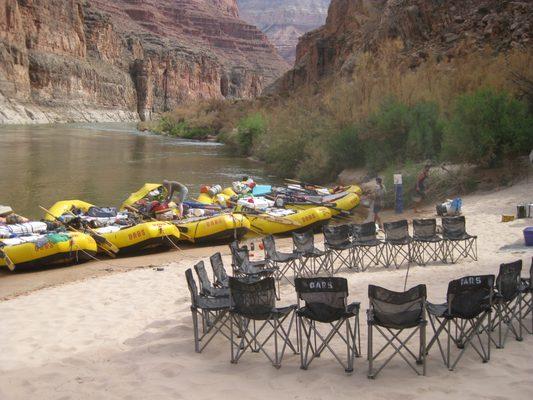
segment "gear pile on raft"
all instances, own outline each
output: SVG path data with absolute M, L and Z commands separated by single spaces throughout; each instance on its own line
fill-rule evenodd
M 228 243 L 232 241 L 268 235 L 280 235 L 312 229 L 320 229 L 334 218 L 347 218 L 360 203 L 361 189 L 357 186 L 328 188 L 291 181 L 282 186 L 260 185 L 246 177 L 223 189 L 220 185 L 202 186 L 198 198 L 194 201 L 187 200 L 188 188 L 178 182 L 147 183 L 127 198 L 120 207 L 102 207 L 80 200 L 68 200 L 58 201 L 48 209 L 40 206 L 43 216 L 42 221 L 31 221 L 17 214 L 9 207 L 0 205 L 0 268 L 5 267 L 12 271 L 38 269 L 49 266 L 72 265 L 96 259 L 101 256 L 113 257 L 176 249 L 182 241 L 198 245 Z

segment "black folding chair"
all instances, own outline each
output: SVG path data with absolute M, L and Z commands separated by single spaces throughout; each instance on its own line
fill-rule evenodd
M 360 225 L 354 224 L 352 227 L 352 235 L 353 239 L 352 244 L 352 257 L 354 264 L 355 271 L 366 271 L 368 267 L 383 265 L 385 262 L 385 246 L 382 240 L 377 239 L 376 232 L 376 225 L 373 221 L 369 223 L 361 224 Z
M 412 260 L 419 265 L 425 265 L 431 261 L 445 261 L 444 246 L 443 238 L 437 234 L 437 224 L 436 219 L 413 219 L 413 226 L 412 257 Z
M 427 347 L 427 354 L 436 341 L 444 363 L 451 372 L 455 368 L 469 346 L 471 346 L 480 357 L 484 364 L 490 360 L 491 333 L 491 315 L 494 280 L 494 275 L 484 275 L 480 276 L 468 276 L 449 282 L 446 303 L 442 304 L 433 304 L 428 302 L 427 309 L 429 318 L 434 334 Z M 452 341 L 460 351 L 452 363 L 451 345 Z M 447 343 L 445 352 L 439 337 L 443 331 L 447 333 Z M 483 344 L 482 335 L 487 335 L 486 345 Z
M 325 264 L 331 268 L 331 274 L 334 275 L 343 267 L 350 269 L 354 267 L 353 252 L 353 246 L 351 241 L 352 231 L 351 225 L 341 225 L 337 226 L 324 226 L 323 229 L 325 249 L 327 254 L 328 261 Z M 335 266 L 336 261 L 339 261 L 339 265 Z
M 329 269 L 327 265 L 326 266 L 328 260 L 326 256 L 326 252 L 315 247 L 314 240 L 314 234 L 312 230 L 310 230 L 300 233 L 292 233 L 293 245 L 293 250 L 298 254 L 299 260 L 295 277 L 310 277 L 318 275 L 323 270 L 327 273 Z
M 411 247 L 412 239 L 409 234 L 408 221 L 406 220 L 392 222 L 383 224 L 385 233 L 385 241 L 386 249 L 385 266 L 389 268 L 392 264 L 398 269 L 405 263 L 409 264 L 411 261 Z
M 314 359 L 321 356 L 324 350 L 328 349 L 335 358 L 343 367 L 347 373 L 353 372 L 354 357 L 360 357 L 360 343 L 359 318 L 360 302 L 347 304 L 348 290 L 347 280 L 343 278 L 327 277 L 319 278 L 295 278 L 295 285 L 298 298 L 298 331 L 301 362 L 301 368 L 306 370 Z M 336 337 L 340 340 L 346 351 L 346 362 L 344 362 L 332 342 Z M 320 327 L 324 325 L 328 326 L 329 330 L 327 334 L 322 333 Z M 305 306 L 301 307 L 300 300 L 305 301 Z
M 530 270 L 530 274 L 529 278 L 522 278 L 521 297 L 520 312 L 521 316 L 520 316 L 522 327 L 524 330 L 530 334 L 533 334 L 533 258 L 532 258 Z M 531 325 L 528 326 L 525 321 L 528 315 L 531 317 Z
M 369 285 L 369 298 L 370 306 L 367 313 L 368 323 L 368 357 L 369 363 L 368 378 L 374 379 L 385 366 L 398 354 L 418 375 L 426 375 L 426 354 L 425 350 L 426 340 L 426 328 L 427 322 L 425 317 L 426 285 L 418 285 L 405 292 L 395 292 L 373 285 Z M 387 342 L 378 352 L 374 353 L 373 348 L 374 339 L 373 334 L 374 328 Z M 390 347 L 392 348 L 392 352 L 376 370 L 374 363 L 379 356 Z M 417 350 L 413 350 L 408 347 L 409 341 L 418 333 L 419 339 L 419 345 Z M 411 331 L 403 335 L 403 331 Z M 417 365 L 421 365 L 422 373 Z
M 289 339 L 295 316 L 294 311 L 297 305 L 291 305 L 287 307 L 277 308 L 275 301 L 276 297 L 275 282 L 273 276 L 256 282 L 248 283 L 230 276 L 230 294 L 232 306 L 230 310 L 231 317 L 231 362 L 236 363 L 249 350 L 256 353 L 262 352 L 276 368 L 280 368 L 285 351 L 288 346 L 297 355 L 297 349 Z M 240 339 L 237 343 L 232 339 L 236 333 Z M 272 341 L 274 349 L 268 349 L 267 344 L 271 347 Z
M 213 271 L 214 279 L 214 287 L 229 288 L 229 277 L 225 269 L 221 254 L 219 251 L 210 257 L 210 263 Z
M 200 285 L 200 294 L 204 296 L 219 297 L 229 297 L 229 288 L 217 288 L 212 285 L 210 281 L 203 261 L 199 261 L 194 267 L 194 268 L 199 279 Z
M 496 285 L 493 304 L 494 314 L 492 322 L 492 329 L 498 331 L 498 341 L 493 340 L 497 348 L 503 348 L 505 344 L 509 332 L 513 333 L 517 341 L 522 341 L 522 327 L 520 307 L 521 305 L 521 293 L 522 285 L 520 276 L 522 268 L 522 259 L 514 262 L 500 265 L 499 273 L 496 279 Z
M 457 262 L 461 258 L 470 258 L 476 261 L 478 260 L 477 241 L 477 236 L 472 236 L 466 232 L 466 221 L 464 216 L 459 216 L 455 217 L 443 217 L 442 220 L 443 238 L 445 242 L 445 257 L 453 263 Z
M 270 267 L 275 269 L 274 276 L 278 282 L 282 279 L 286 279 L 293 286 L 293 282 L 288 276 L 291 271 L 294 277 L 299 257 L 296 252 L 288 253 L 277 251 L 274 237 L 270 235 L 262 239 L 267 261 Z
M 267 260 L 255 261 L 249 261 L 249 252 L 247 247 L 239 247 L 238 242 L 235 241 L 230 244 L 230 248 L 232 256 L 232 268 L 234 277 L 239 277 L 250 281 L 257 280 L 267 277 L 273 276 L 275 272 L 275 269 L 267 267 Z
M 229 311 L 230 301 L 229 297 L 208 297 L 200 295 L 191 269 L 187 269 L 185 273 L 188 286 L 191 296 L 191 310 L 193 323 L 194 341 L 195 352 L 199 353 L 202 352 L 217 334 L 219 333 L 231 341 L 231 325 L 229 321 L 230 317 Z M 199 324 L 200 320 L 202 325 L 201 332 Z

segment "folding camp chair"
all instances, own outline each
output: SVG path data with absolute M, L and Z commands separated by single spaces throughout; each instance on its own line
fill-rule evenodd
M 200 283 L 200 294 L 204 296 L 219 297 L 229 297 L 229 288 L 216 288 L 212 285 L 210 281 L 203 261 L 199 261 L 194 267 Z
M 425 265 L 431 261 L 445 261 L 443 239 L 437 234 L 436 219 L 413 219 L 413 239 L 411 248 L 412 252 L 412 260 L 419 265 Z
M 331 268 L 331 274 L 333 275 L 337 273 L 343 266 L 349 269 L 354 268 L 353 251 L 353 246 L 351 241 L 352 229 L 351 225 L 342 225 L 338 226 L 323 226 L 324 242 L 328 260 L 326 264 Z M 339 265 L 335 266 L 336 261 L 339 261 Z
M 244 353 L 249 350 L 253 352 L 262 352 L 276 368 L 280 368 L 285 351 L 288 346 L 296 355 L 298 351 L 289 339 L 295 316 L 294 311 L 297 305 L 291 305 L 287 307 L 277 308 L 275 302 L 276 293 L 275 286 L 275 281 L 273 277 L 266 278 L 257 282 L 247 283 L 236 278 L 230 277 L 230 294 L 232 307 L 230 308 L 231 320 L 231 363 L 237 363 Z M 240 339 L 237 344 L 232 340 L 236 333 Z M 267 344 L 271 347 L 272 341 L 274 349 L 268 349 Z
M 500 265 L 499 273 L 496 279 L 496 285 L 493 304 L 494 313 L 492 323 L 492 331 L 498 330 L 498 341 L 493 340 L 497 348 L 503 348 L 505 344 L 508 334 L 511 330 L 517 341 L 522 341 L 522 328 L 520 307 L 521 305 L 521 290 L 522 286 L 520 276 L 522 268 L 522 259 L 514 262 Z
M 490 358 L 491 334 L 491 315 L 494 279 L 494 275 L 483 275 L 481 276 L 468 276 L 450 282 L 448 286 L 446 304 L 433 304 L 428 302 L 427 309 L 429 318 L 434 334 L 426 349 L 427 354 L 433 345 L 437 343 L 444 363 L 450 371 L 454 369 L 470 345 L 480 357 L 485 364 Z M 442 332 L 447 332 L 447 343 L 445 352 L 439 337 Z M 451 350 L 451 340 L 460 351 L 452 362 Z M 482 335 L 487 334 L 487 344 L 483 344 Z
M 352 250 L 353 254 L 352 255 L 356 271 L 366 271 L 367 267 L 381 265 L 385 263 L 385 247 L 384 242 L 376 238 L 376 224 L 372 222 L 363 224 L 352 226 L 353 245 Z
M 286 279 L 293 286 L 293 282 L 288 277 L 290 271 L 294 277 L 297 266 L 297 261 L 299 260 L 299 256 L 296 252 L 288 253 L 277 251 L 274 237 L 270 235 L 262 239 L 262 242 L 265 250 L 266 258 L 270 266 L 275 269 L 274 276 L 278 282 L 282 279 Z
M 466 232 L 466 221 L 464 216 L 459 216 L 455 217 L 442 217 L 443 238 L 445 241 L 445 257 L 454 263 L 461 258 L 470 258 L 477 262 L 478 257 L 477 252 L 477 236 L 472 236 Z
M 384 223 L 385 239 L 386 250 L 385 265 L 387 268 L 393 265 L 398 269 L 405 263 L 411 264 L 411 247 L 412 239 L 409 234 L 408 221 L 406 220 L 397 221 L 388 223 Z
M 400 355 L 407 364 L 419 375 L 426 375 L 426 354 L 425 350 L 427 321 L 425 317 L 426 285 L 418 285 L 405 292 L 395 292 L 373 285 L 369 285 L 369 300 L 370 306 L 367 313 L 368 323 L 368 355 L 369 365 L 368 378 L 374 379 L 379 373 L 396 355 Z M 373 348 L 373 333 L 374 329 L 386 339 L 386 343 L 378 352 L 374 353 Z M 375 361 L 388 347 L 392 347 L 392 352 L 379 368 L 375 369 L 374 365 Z M 409 342 L 418 332 L 419 342 L 418 350 L 411 350 L 408 346 Z M 411 330 L 411 332 L 402 336 L 402 333 L 407 330 Z M 422 365 L 422 372 L 419 371 L 418 365 Z
M 214 287 L 229 288 L 229 278 L 224 267 L 224 265 L 220 251 L 210 256 L 210 263 L 213 271 L 214 279 Z
M 306 370 L 314 359 L 321 356 L 322 352 L 327 348 L 343 367 L 347 373 L 353 372 L 354 357 L 360 356 L 359 313 L 360 303 L 347 304 L 348 290 L 347 280 L 343 278 L 327 277 L 323 278 L 295 278 L 295 285 L 298 298 L 298 331 L 301 362 L 301 368 Z M 333 339 L 338 338 L 346 351 L 346 363 L 342 360 L 338 350 L 334 346 Z M 327 334 L 322 334 L 319 328 L 325 324 L 330 330 Z M 305 301 L 305 307 L 300 307 L 300 300 Z
M 521 296 L 520 313 L 521 314 L 520 318 L 523 329 L 530 334 L 533 334 L 533 258 L 532 258 L 530 270 L 530 274 L 529 278 L 522 278 Z M 531 317 L 531 324 L 527 325 L 526 321 L 525 321 L 528 315 Z
M 193 324 L 194 339 L 195 351 L 198 353 L 202 352 L 215 336 L 219 333 L 231 341 L 230 329 L 231 325 L 229 322 L 230 316 L 229 311 L 230 301 L 229 297 L 208 297 L 200 295 L 191 269 L 187 269 L 185 273 L 188 286 L 191 296 L 191 309 Z M 200 334 L 199 318 L 202 324 L 202 329 Z
M 310 230 L 300 233 L 292 233 L 293 245 L 293 251 L 297 253 L 299 257 L 299 264 L 297 267 L 295 277 L 310 277 L 318 275 L 323 270 L 328 273 L 329 267 L 326 265 L 328 260 L 326 256 L 326 252 L 315 247 L 314 240 L 314 234 L 312 230 Z
M 266 260 L 256 261 L 250 261 L 248 249 L 245 247 L 239 247 L 237 241 L 230 243 L 230 248 L 232 256 L 232 267 L 234 276 L 250 280 L 256 280 L 268 277 L 273 276 L 275 270 L 266 266 L 267 262 Z

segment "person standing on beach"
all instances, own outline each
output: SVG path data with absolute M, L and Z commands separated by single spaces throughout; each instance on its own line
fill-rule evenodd
M 374 223 L 377 223 L 381 230 L 383 226 L 379 214 L 383 206 L 384 197 L 386 192 L 386 190 L 381 177 L 376 177 L 376 184 L 377 186 L 375 190 L 374 197 L 373 209 L 374 217 Z
M 426 195 L 427 186 L 426 181 L 429 175 L 430 170 L 431 166 L 429 163 L 424 166 L 424 168 L 419 175 L 416 182 L 415 191 L 415 196 L 413 197 L 414 205 L 414 212 L 419 213 L 420 204 L 421 204 Z

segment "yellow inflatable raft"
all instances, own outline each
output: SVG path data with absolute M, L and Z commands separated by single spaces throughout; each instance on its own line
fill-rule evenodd
M 119 249 L 119 255 L 123 255 L 129 253 L 134 253 L 158 247 L 167 248 L 171 248 L 180 238 L 180 232 L 173 224 L 166 222 L 155 221 L 153 222 L 146 222 L 130 226 L 112 225 L 94 229 L 94 231 L 114 245 Z M 76 208 L 87 214 L 89 208 L 95 207 L 91 204 L 80 200 L 59 201 L 51 207 L 49 211 L 51 215 L 46 215 L 45 219 L 54 221 L 54 217 L 58 217 Z
M 246 217 L 240 214 L 235 214 L 224 212 L 218 214 L 175 220 L 171 222 L 179 229 L 182 238 L 190 242 L 200 244 L 218 242 L 225 242 L 241 238 L 250 230 L 250 223 Z M 166 197 L 166 191 L 161 184 L 148 183 L 136 192 L 131 194 L 127 200 L 122 205 L 122 209 L 128 207 L 134 207 L 135 203 L 143 199 L 151 192 L 158 191 Z
M 257 211 L 252 213 L 242 212 L 250 222 L 251 232 L 246 236 L 251 237 L 259 235 L 274 235 L 319 228 L 327 223 L 332 217 L 330 210 L 324 207 L 315 207 L 304 210 L 272 209 L 261 212 Z
M 86 234 L 73 232 L 68 233 L 35 235 L 0 240 L 4 246 L 0 247 L 0 266 L 8 266 L 10 270 L 24 270 L 48 266 L 56 266 L 84 262 L 90 260 L 97 253 L 97 245 L 93 238 Z
M 237 239 L 241 239 L 250 229 L 250 222 L 243 214 L 222 213 L 215 216 L 209 216 L 172 221 L 178 228 L 183 238 L 193 243 L 201 244 L 219 242 L 228 242 Z

